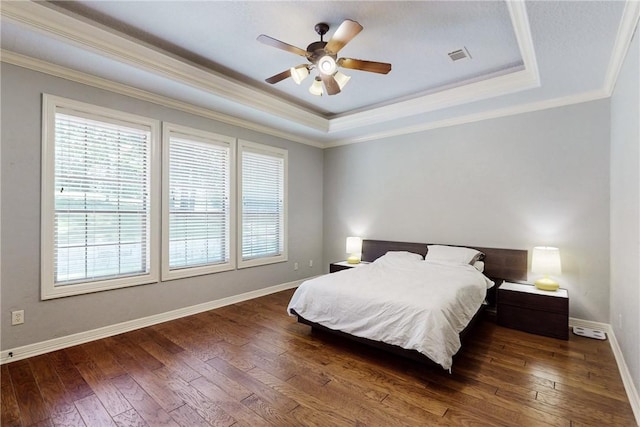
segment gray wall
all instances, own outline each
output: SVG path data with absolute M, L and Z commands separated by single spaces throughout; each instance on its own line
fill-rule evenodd
M 345 258 L 345 236 L 357 235 L 367 238 L 525 249 L 530 250 L 537 245 L 552 245 L 560 248 L 563 265 L 562 286 L 570 290 L 570 316 L 596 321 L 609 322 L 609 100 L 603 100 L 524 114 L 325 150 L 324 177 L 324 257 L 327 263 Z
M 322 193 L 323 155 L 322 150 L 225 124 L 6 64 L 2 64 L 1 170 L 2 268 L 1 275 L 2 349 L 7 349 L 165 312 L 312 276 L 322 273 Z M 289 154 L 289 262 L 198 277 L 40 302 L 40 151 L 41 139 L 41 96 L 43 92 L 66 97 L 89 103 L 288 149 Z M 11 310 L 24 309 L 26 324 L 18 326 L 10 326 Z M 293 262 L 301 263 L 298 271 L 293 270 Z M 308 267 L 309 259 L 314 261 L 313 269 Z
M 636 32 L 617 82 L 611 101 L 611 298 L 610 302 L 611 312 L 610 321 L 635 384 L 636 390 L 640 390 L 640 309 L 640 249 L 639 245 L 640 233 L 640 123 L 640 41 Z

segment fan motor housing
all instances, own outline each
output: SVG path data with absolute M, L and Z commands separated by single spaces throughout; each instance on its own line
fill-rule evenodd
M 309 44 L 306 50 L 308 51 L 307 57 L 309 61 L 315 64 L 321 57 L 328 55 L 332 57 L 336 61 L 337 55 L 331 53 L 325 50 L 327 42 L 319 41 Z

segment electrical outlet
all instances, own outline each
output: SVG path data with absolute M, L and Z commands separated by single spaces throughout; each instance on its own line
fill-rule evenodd
M 310 268 L 313 267 L 313 260 L 309 260 L 309 266 Z
M 16 325 L 23 324 L 24 322 L 24 310 L 18 310 L 16 311 L 12 311 L 12 325 Z
M 298 262 L 295 262 L 294 265 L 294 271 L 297 271 L 298 269 Z

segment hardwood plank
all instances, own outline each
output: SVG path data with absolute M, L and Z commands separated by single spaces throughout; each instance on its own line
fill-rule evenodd
M 299 413 L 314 414 L 314 418 L 321 418 L 325 419 L 325 423 L 332 425 L 355 424 L 355 418 L 350 415 L 341 415 L 336 413 L 332 405 L 317 398 L 313 388 L 296 389 L 277 380 L 275 377 L 269 378 L 266 375 L 261 378 L 257 368 L 248 373 L 265 386 L 275 387 L 282 394 L 286 396 L 294 396 L 299 405 L 292 410 Z M 251 395 L 260 400 L 256 401 L 255 399 L 243 400 L 243 403 L 255 405 L 256 403 L 261 404 L 265 400 L 256 395 Z M 306 411 L 300 411 L 300 407 L 305 407 Z
M 155 343 L 160 346 L 167 351 L 173 354 L 184 352 L 184 348 L 167 338 L 156 329 L 157 325 L 140 330 L 144 333 L 147 338 L 146 340 Z
M 192 381 L 200 376 L 200 374 L 177 358 L 175 353 L 171 353 L 162 346 L 152 341 L 143 341 L 138 344 L 154 357 L 164 364 L 164 366 L 174 372 L 183 379 L 188 382 Z
M 405 413 L 402 417 L 398 418 L 398 414 L 391 411 L 386 410 L 383 405 L 375 404 L 356 398 L 357 394 L 337 385 L 335 381 L 331 381 L 324 386 L 313 389 L 314 396 L 332 407 L 340 407 L 358 422 L 368 425 L 379 423 L 383 425 L 404 425 L 406 426 L 415 425 L 416 420 L 409 420 L 409 414 Z M 304 388 L 298 382 L 299 377 L 292 378 L 286 385 L 292 388 L 288 389 L 282 384 L 278 384 L 276 377 L 271 377 L 265 372 L 255 369 L 249 372 L 259 377 L 265 382 L 273 382 L 278 385 L 278 389 L 291 393 L 291 396 L 295 396 Z
M 211 425 L 206 422 L 203 418 L 198 415 L 196 411 L 192 409 L 189 405 L 185 404 L 171 412 L 170 414 L 174 420 L 184 427 L 208 427 Z
M 299 349 L 298 353 L 303 355 L 307 366 L 317 365 L 331 368 L 331 379 L 345 377 L 352 379 L 355 384 L 365 384 L 368 388 L 376 391 L 381 394 L 397 393 L 395 399 L 410 407 L 419 407 L 437 416 L 441 416 L 448 410 L 448 405 L 442 401 L 425 397 L 422 391 L 423 387 L 408 382 L 401 376 L 401 372 L 385 369 L 378 366 L 373 366 L 365 361 L 359 361 L 348 356 L 344 357 L 339 353 L 337 355 L 333 349 L 309 349 Z M 342 367 L 337 374 L 337 368 L 333 368 L 332 365 L 325 365 L 326 358 L 330 358 L 336 363 Z M 308 377 L 295 378 L 297 382 L 305 381 Z
M 75 404 L 86 424 L 90 426 L 111 426 L 115 427 L 116 425 L 100 401 L 95 395 L 91 395 L 75 402 Z
M 154 371 L 164 382 L 169 389 L 170 389 L 200 415 L 206 421 L 213 426 L 220 426 L 225 427 L 230 426 L 236 422 L 236 420 L 192 386 L 165 367 Z
M 598 401 L 584 399 L 580 397 L 564 395 L 555 391 L 550 391 L 542 393 L 537 393 L 534 401 L 543 403 L 545 412 L 557 414 L 570 417 L 570 419 L 585 423 L 596 421 L 601 425 L 624 425 L 625 420 L 632 416 L 627 406 L 614 403 L 609 399 L 598 402 Z M 518 399 L 524 404 L 533 405 L 533 399 Z
M 128 334 L 123 334 L 108 338 L 105 341 L 111 353 L 122 367 L 119 356 L 126 352 L 124 359 L 128 360 L 132 359 L 137 363 L 143 366 L 148 370 L 152 370 L 160 368 L 164 366 L 162 363 L 147 352 L 136 343 L 135 339 L 137 331 L 133 331 Z
M 22 425 L 20 411 L 9 372 L 8 364 L 1 366 L 0 377 L 1 384 L 0 391 L 2 398 L 0 399 L 1 403 L 0 410 L 0 425 L 10 427 L 21 427 Z
M 242 404 L 249 408 L 270 424 L 281 427 L 296 427 L 298 422 L 287 413 L 273 408 L 270 403 L 265 401 L 255 394 L 253 394 L 242 401 Z
M 217 370 L 212 366 L 202 361 L 195 357 L 184 354 L 179 354 L 178 358 L 194 369 L 204 378 L 213 385 L 239 402 L 253 393 L 237 382 L 229 378 Z M 198 378 L 191 383 L 197 382 L 200 378 Z
M 139 415 L 151 426 L 164 426 L 177 427 L 179 426 L 163 408 L 148 394 L 127 374 L 109 380 L 111 381 L 126 398 Z
M 309 427 L 326 427 L 328 424 L 334 427 L 351 426 L 357 425 L 355 423 L 334 413 L 323 412 L 310 407 L 302 405 L 289 412 L 289 416 L 296 420 L 299 425 L 303 425 Z
M 420 378 L 428 384 L 428 393 L 435 393 L 449 396 L 449 404 L 454 407 L 460 409 L 474 408 L 476 412 L 486 411 L 487 417 L 493 419 L 498 423 L 513 423 L 517 425 L 564 426 L 570 426 L 570 420 L 561 416 L 543 411 L 535 407 L 521 406 L 517 400 L 503 399 L 499 396 L 490 392 L 478 393 L 469 393 L 467 388 L 462 387 L 459 381 L 449 378 L 444 374 L 436 375 L 415 371 L 416 375 L 420 375 Z
M 158 360 L 123 338 L 117 341 L 122 343 L 121 350 L 116 358 L 118 362 L 137 383 L 147 393 L 166 411 L 169 412 L 181 406 L 185 403 L 182 399 L 165 386 L 162 380 L 155 375 L 150 369 L 164 366 Z M 111 348 L 116 345 L 115 341 L 111 343 L 110 338 L 106 338 Z M 150 361 L 151 366 L 146 365 L 147 361 Z
M 64 350 L 60 350 L 49 354 L 55 370 L 64 386 L 72 401 L 75 401 L 94 394 L 91 388 L 82 377 L 69 358 Z
M 48 419 L 48 409 L 41 395 L 30 366 L 28 360 L 22 360 L 8 364 L 8 370 L 17 403 L 20 410 L 21 418 L 24 424 L 29 425 Z
M 120 427 L 145 427 L 150 426 L 133 408 L 129 410 L 118 415 L 113 418 L 114 422 Z
M 110 415 L 115 416 L 132 409 L 130 404 L 113 384 L 109 382 L 107 376 L 103 374 L 93 361 L 89 360 L 76 364 L 76 367 L 92 389 Z
M 83 427 L 87 426 L 84 421 L 75 405 L 66 405 L 61 407 L 55 412 L 51 414 L 51 420 L 54 426 L 77 427 Z
M 41 394 L 48 408 L 50 417 L 53 425 L 76 426 L 85 426 L 84 422 L 73 402 L 71 394 L 67 391 L 54 368 L 54 364 L 49 355 L 46 354 L 29 359 L 29 361 Z
M 105 377 L 109 378 L 114 378 L 126 373 L 124 369 L 119 365 L 109 350 L 104 339 L 83 344 L 82 347 L 88 356 L 101 370 Z
M 237 382 L 267 402 L 279 411 L 287 412 L 298 406 L 298 402 L 288 397 L 283 395 L 277 391 L 257 380 L 245 372 L 231 365 L 218 357 L 207 362 L 209 364 L 226 376 Z
M 222 409 L 240 423 L 250 426 L 263 425 L 272 425 L 269 421 L 260 416 L 255 412 L 251 410 L 244 405 L 240 403 L 253 394 L 250 394 L 238 400 L 232 397 L 219 387 L 202 376 L 194 381 L 190 384 L 197 390 Z

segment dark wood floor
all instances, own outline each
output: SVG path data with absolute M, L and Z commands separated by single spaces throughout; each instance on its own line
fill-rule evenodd
M 318 333 L 286 316 L 285 307 L 292 290 L 1 366 L 2 426 L 54 425 L 77 426 L 208 426 L 343 426 L 503 425 L 508 426 L 636 426 L 609 343 L 572 336 L 568 342 L 505 329 L 486 321 L 480 324 L 454 362 L 453 374 Z

